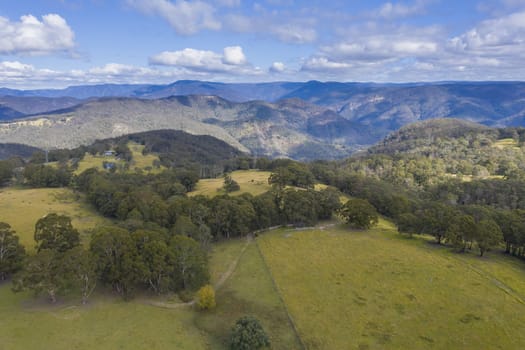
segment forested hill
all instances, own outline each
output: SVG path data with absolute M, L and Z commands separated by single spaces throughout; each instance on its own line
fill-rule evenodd
M 436 119 L 408 125 L 393 133 L 378 144 L 344 161 L 342 166 L 350 171 L 355 172 L 411 187 L 426 186 L 455 178 L 461 180 L 496 178 L 525 178 L 525 150 L 524 146 L 525 128 L 492 128 L 469 122 L 453 119 Z
M 174 130 L 158 130 L 126 135 L 115 138 L 100 140 L 87 148 L 91 151 L 102 152 L 106 149 L 110 149 L 116 145 L 123 145 L 131 141 L 144 145 L 144 153 L 154 153 L 158 154 L 161 162 L 168 167 L 184 167 L 190 164 L 209 165 L 218 164 L 227 160 L 243 155 L 242 152 L 223 141 L 208 135 L 193 135 L 182 131 Z
M 423 148 L 427 147 L 431 148 L 437 144 L 441 140 L 447 140 L 465 138 L 480 138 L 482 136 L 488 140 L 492 141 L 509 136 L 512 137 L 512 132 L 506 132 L 512 129 L 503 129 L 491 128 L 480 124 L 453 118 L 447 119 L 435 119 L 409 124 L 390 134 L 382 141 L 368 149 L 368 153 L 381 154 L 394 154 L 402 152 L 416 153 L 421 152 Z
M 34 152 L 41 151 L 40 149 L 22 144 L 7 143 L 5 144 L 0 144 L 0 160 L 7 159 L 12 157 L 16 157 L 29 158 Z

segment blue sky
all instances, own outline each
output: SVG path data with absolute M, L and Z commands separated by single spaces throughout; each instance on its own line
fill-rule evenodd
M 242 0 L 15 0 L 0 0 L 0 86 L 16 88 L 45 88 L 84 84 L 113 83 L 167 83 L 182 79 L 191 79 L 232 82 L 287 81 L 318 80 L 396 82 L 459 80 L 525 80 L 525 0 L 481 0 L 477 1 L 411 0 L 407 1 L 277 0 L 246 1 Z

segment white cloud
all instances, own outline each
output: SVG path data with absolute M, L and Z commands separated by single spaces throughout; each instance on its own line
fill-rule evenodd
M 340 62 L 332 61 L 325 57 L 313 57 L 306 61 L 302 68 L 303 70 L 310 71 L 338 70 L 345 70 L 353 67 L 352 63 Z
M 214 0 L 215 3 L 220 6 L 231 7 L 235 7 L 240 6 L 241 2 L 241 0 Z
M 65 20 L 60 16 L 56 14 L 48 14 L 43 16 L 41 20 L 31 15 L 27 15 L 20 17 L 20 22 L 13 22 L 4 17 L 0 17 L 0 54 L 16 54 L 39 55 L 67 51 L 73 49 L 75 45 L 74 40 L 74 33 Z
M 271 71 L 269 72 L 280 73 L 281 73 L 285 71 L 286 67 L 284 63 L 280 62 L 273 62 L 269 70 Z
M 428 27 L 418 28 L 403 26 L 390 26 L 370 25 L 366 28 L 358 26 L 349 29 L 343 35 L 344 38 L 334 44 L 321 47 L 318 56 L 330 57 L 333 61 L 367 61 L 372 62 L 395 59 L 400 59 L 410 57 L 421 57 L 434 56 L 442 49 L 444 36 L 440 28 L 434 27 Z
M 256 33 L 265 36 L 272 36 L 285 43 L 300 44 L 311 43 L 317 40 L 318 35 L 316 29 L 316 20 L 311 18 L 303 18 L 279 15 L 275 13 L 267 13 L 263 12 L 254 17 L 250 17 L 237 14 L 232 14 L 225 17 L 225 26 L 236 32 L 245 33 Z
M 387 2 L 376 10 L 371 15 L 387 19 L 391 19 L 407 17 L 420 14 L 424 12 L 426 3 L 425 1 L 420 0 L 411 5 L 406 5 L 401 3 L 397 3 Z
M 150 58 L 150 64 L 154 65 L 173 66 L 179 66 L 189 68 L 200 68 L 213 70 L 217 67 L 223 66 L 222 60 L 222 56 L 212 51 L 202 50 L 198 50 L 190 48 L 186 48 L 178 51 L 165 51 Z
M 251 75 L 258 75 L 262 73 L 261 69 L 250 65 L 245 56 L 240 46 L 232 46 L 224 48 L 222 54 L 206 50 L 199 50 L 191 48 L 187 48 L 177 51 L 165 51 L 159 54 L 152 56 L 149 61 L 151 65 L 176 67 L 180 69 L 186 69 L 191 72 L 200 73 L 221 73 Z
M 223 60 L 222 58 L 223 63 L 231 65 L 241 65 L 246 64 L 247 60 L 245 56 L 241 47 L 239 46 L 233 46 L 231 47 L 225 47 L 223 51 Z
M 127 0 L 128 4 L 145 13 L 162 17 L 180 34 L 189 35 L 194 34 L 202 30 L 217 30 L 221 29 L 221 22 L 215 18 L 215 8 L 211 5 L 202 1 L 192 1 L 178 0 L 174 2 L 166 0 Z
M 448 41 L 448 47 L 456 52 L 470 53 L 474 54 L 494 56 L 512 53 L 521 55 L 525 54 L 525 11 L 522 11 L 498 18 L 484 21 L 460 36 L 456 36 Z

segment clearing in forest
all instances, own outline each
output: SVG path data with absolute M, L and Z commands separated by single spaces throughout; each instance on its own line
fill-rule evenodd
M 20 238 L 21 243 L 28 249 L 32 250 L 35 244 L 34 239 L 35 224 L 42 217 L 50 213 L 56 213 L 69 216 L 72 220 L 72 225 L 81 232 L 81 237 L 85 238 L 89 231 L 98 225 L 110 223 L 110 220 L 103 217 L 99 214 L 88 204 L 83 199 L 82 195 L 65 188 L 54 188 L 24 189 L 12 188 L 3 188 L 0 192 L 0 221 L 10 224 Z
M 240 185 L 240 189 L 241 190 L 229 193 L 232 195 L 239 195 L 243 193 L 249 193 L 255 196 L 268 191 L 271 187 L 268 183 L 268 179 L 272 172 L 265 171 L 249 170 L 239 170 L 231 173 L 231 178 Z M 224 182 L 224 177 L 209 179 L 202 179 L 198 182 L 195 190 L 189 193 L 190 196 L 203 195 L 211 197 L 225 193 L 222 189 Z

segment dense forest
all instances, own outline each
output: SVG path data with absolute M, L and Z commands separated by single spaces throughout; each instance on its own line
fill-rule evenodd
M 366 228 L 377 223 L 378 214 L 391 219 L 403 235 L 426 234 L 434 236 L 437 244 L 445 244 L 458 253 L 474 250 L 482 256 L 489 250 L 505 243 L 505 253 L 525 259 L 525 186 L 524 129 L 491 129 L 473 124 L 448 120 L 437 120 L 406 127 L 367 151 L 341 161 L 318 161 L 302 163 L 286 159 L 253 158 L 235 151 L 231 147 L 216 139 L 168 131 L 150 132 L 97 142 L 91 146 L 70 150 L 49 151 L 47 160 L 56 162 L 54 166 L 46 164 L 46 153 L 36 152 L 29 159 L 11 158 L 0 162 L 0 182 L 5 186 L 11 184 L 28 187 L 68 187 L 83 195 L 100 214 L 113 220 L 112 226 L 98 228 L 92 234 L 87 249 L 82 248 L 78 232 L 67 216 L 51 214 L 39 220 L 35 227 L 36 252 L 28 256 L 8 223 L 0 223 L 0 279 L 13 277 L 15 290 L 29 289 L 55 300 L 57 296 L 70 290 L 78 290 L 85 302 L 97 283 L 107 286 L 125 298 L 132 297 L 136 290 L 148 290 L 155 293 L 195 291 L 209 281 L 207 252 L 212 242 L 251 234 L 278 225 L 309 226 L 337 215 L 354 227 Z M 159 155 L 158 171 L 150 173 L 127 168 L 91 169 L 75 174 L 75 168 L 86 153 L 101 154 L 111 149 L 122 161 L 130 161 L 133 155 L 127 145 L 131 141 L 144 145 L 143 152 Z M 228 173 L 239 169 L 256 169 L 270 171 L 271 190 L 256 196 L 247 193 L 234 196 L 228 194 L 239 189 Z M 225 194 L 212 197 L 188 196 L 201 178 L 223 176 Z M 317 183 L 328 185 L 323 189 L 314 189 Z M 350 199 L 341 204 L 342 195 Z

